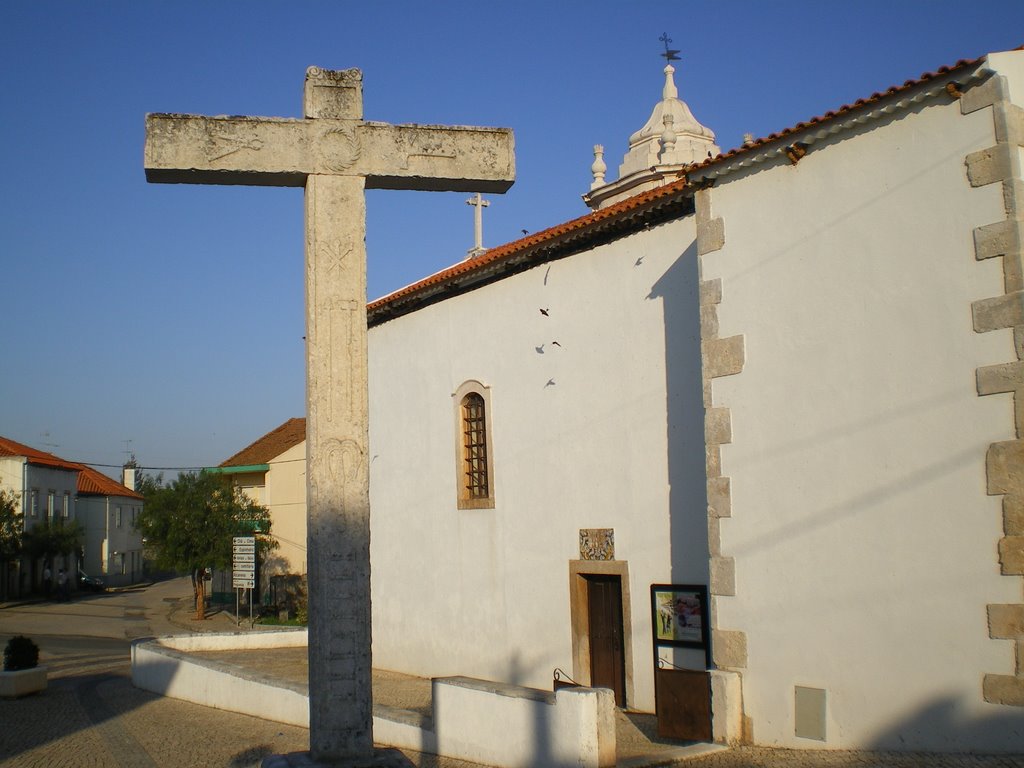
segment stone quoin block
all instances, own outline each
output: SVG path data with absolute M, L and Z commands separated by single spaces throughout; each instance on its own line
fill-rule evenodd
M 967 114 L 992 105 L 998 102 L 1008 100 L 1009 96 L 1006 80 L 1004 76 L 993 76 L 983 82 L 968 89 L 960 100 L 961 114 Z
M 988 610 L 989 636 L 994 639 L 1004 639 L 1017 640 L 1024 632 L 1024 604 L 989 604 Z
M 711 280 L 701 281 L 699 291 L 699 301 L 701 305 L 714 304 L 719 304 L 722 300 L 722 282 L 720 278 Z
M 998 543 L 999 560 L 1003 575 L 1024 575 L 1024 536 L 1004 536 Z
M 697 231 L 697 249 L 698 255 L 704 255 L 719 250 L 724 247 L 725 241 L 725 234 L 724 221 L 721 217 L 709 220 L 704 226 L 698 224 Z
M 1024 144 L 1024 110 L 1020 107 L 1009 102 L 1003 102 L 995 106 L 995 134 L 997 142 L 1018 146 Z
M 717 305 L 713 304 L 704 304 L 702 303 L 700 307 L 700 331 L 702 339 L 713 339 L 718 337 L 719 331 L 719 323 L 718 318 Z
M 712 444 L 727 444 L 732 442 L 731 412 L 727 407 L 707 408 L 705 414 L 705 442 Z
M 721 668 L 744 669 L 747 665 L 747 639 L 744 632 L 727 630 L 717 630 L 713 629 L 711 633 L 713 660 L 716 666 Z
M 1021 222 L 1013 219 L 1003 221 L 976 228 L 974 232 L 975 255 L 977 260 L 981 260 L 999 256 L 1009 253 L 1019 253 L 1021 249 Z
M 731 486 L 729 477 L 720 476 L 713 478 L 709 478 L 707 482 L 707 491 L 709 514 L 720 518 L 731 517 Z
M 988 674 L 983 679 L 983 693 L 985 702 L 1015 706 L 1024 706 L 1024 677 Z
M 703 350 L 705 375 L 710 378 L 714 378 L 741 373 L 745 363 L 745 338 L 742 334 L 726 338 L 704 341 Z
M 977 369 L 976 374 L 978 395 L 982 396 L 986 395 L 1012 392 L 1020 388 L 1024 388 L 1024 362 L 1017 362 L 985 366 Z
M 1005 535 L 1014 536 L 1024 535 L 1024 496 L 1012 494 L 1008 494 L 1003 497 L 1003 531 Z
M 989 495 L 1009 494 L 1024 495 L 1024 441 L 1014 440 L 994 443 L 990 446 L 986 458 L 986 466 Z
M 1012 177 L 1012 167 L 1010 151 L 1008 146 L 1004 144 L 1000 144 L 967 155 L 965 160 L 968 178 L 971 186 L 978 187 L 1007 179 Z
M 731 557 L 713 556 L 710 560 L 710 592 L 718 596 L 736 596 L 735 560 Z
M 1024 291 L 1015 291 L 1001 296 L 978 300 L 972 303 L 972 310 L 974 330 L 979 333 L 1008 328 L 1024 324 Z

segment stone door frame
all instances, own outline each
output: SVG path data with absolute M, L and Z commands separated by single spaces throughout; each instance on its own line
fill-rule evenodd
M 589 620 L 587 576 L 618 576 L 621 590 L 623 646 L 623 658 L 625 670 L 625 699 L 628 707 L 635 699 L 631 609 L 628 561 L 569 560 L 569 582 L 572 646 L 572 677 L 577 683 L 587 686 L 591 684 L 591 660 L 589 636 Z

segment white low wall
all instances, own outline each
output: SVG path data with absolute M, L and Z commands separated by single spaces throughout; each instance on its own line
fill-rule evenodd
M 555 693 L 462 677 L 451 677 L 432 680 L 433 718 L 425 718 L 411 712 L 380 706 L 374 706 L 374 741 L 379 744 L 489 764 L 503 768 L 602 768 L 615 765 L 615 706 L 612 692 L 606 689 L 566 688 Z M 188 652 L 306 646 L 307 633 L 303 630 L 264 633 L 188 635 L 133 642 L 132 647 L 132 681 L 137 688 L 203 705 L 305 727 L 310 726 L 307 687 L 270 679 L 213 661 L 191 657 Z
M 308 695 L 304 686 L 292 685 L 284 681 L 272 681 L 258 674 L 245 674 L 232 667 L 208 660 L 198 660 L 189 656 L 189 651 L 209 651 L 306 646 L 307 632 L 302 630 L 265 633 L 188 635 L 133 642 L 131 650 L 132 664 L 132 681 L 135 687 L 163 695 L 212 707 L 305 727 L 309 725 Z
M 501 683 L 495 683 L 463 677 L 433 679 L 432 689 L 435 730 L 439 754 L 491 765 L 511 768 L 577 766 L 601 767 L 615 765 L 615 707 L 613 694 L 609 689 L 565 688 L 553 693 Z

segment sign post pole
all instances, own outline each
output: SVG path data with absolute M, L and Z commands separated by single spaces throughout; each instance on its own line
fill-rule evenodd
M 252 591 L 255 586 L 255 536 L 235 536 L 233 540 L 232 582 L 236 592 L 236 626 L 240 626 L 240 609 L 239 602 L 241 590 L 248 590 L 249 600 L 250 628 L 252 624 Z

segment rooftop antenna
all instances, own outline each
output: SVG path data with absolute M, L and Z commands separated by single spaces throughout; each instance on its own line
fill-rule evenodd
M 60 447 L 60 445 L 55 443 L 49 442 L 41 442 L 41 444 L 47 447 L 54 447 L 52 448 Z M 48 439 L 52 437 L 49 431 L 45 431 L 40 434 L 42 439 Z
M 134 461 L 134 455 L 130 447 L 130 446 L 133 441 L 130 439 L 124 439 L 125 448 L 123 452 L 126 457 L 126 462 Z
M 658 54 L 662 57 L 666 59 L 667 64 L 669 64 L 675 60 L 680 60 L 679 54 L 681 50 L 670 49 L 668 44 L 672 43 L 672 39 L 665 32 L 658 39 L 663 42 L 665 49 L 664 53 Z

